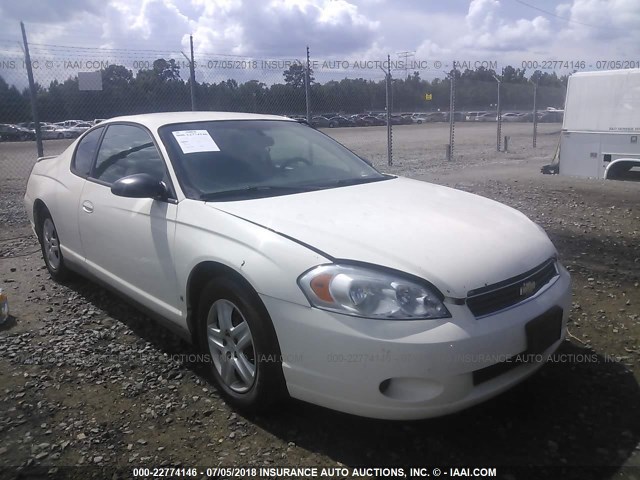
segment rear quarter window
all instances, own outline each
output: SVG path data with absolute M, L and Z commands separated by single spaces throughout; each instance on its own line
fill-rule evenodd
M 90 132 L 80 140 L 73 159 L 71 168 L 73 172 L 82 177 L 87 177 L 90 172 L 100 138 L 104 129 L 102 126 Z

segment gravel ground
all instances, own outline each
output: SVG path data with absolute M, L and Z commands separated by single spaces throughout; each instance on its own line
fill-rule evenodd
M 104 289 L 78 278 L 61 286 L 49 278 L 24 214 L 21 197 L 32 160 L 29 144 L 0 144 L 0 167 L 5 173 L 0 181 L 0 283 L 8 294 L 13 318 L 0 327 L 0 478 L 15 476 L 20 469 L 42 466 L 55 477 L 110 477 L 116 467 L 129 477 L 133 467 L 300 466 L 389 466 L 402 467 L 475 466 L 498 467 L 498 478 L 640 478 L 640 220 L 640 183 L 591 180 L 539 175 L 540 166 L 551 160 L 558 141 L 560 125 L 541 125 L 537 149 L 531 148 L 530 124 L 506 124 L 502 133 L 510 136 L 510 153 L 495 152 L 495 124 L 457 126 L 455 161 L 444 161 L 449 126 L 436 124 L 394 127 L 394 166 L 386 166 L 385 128 L 336 129 L 327 132 L 386 171 L 443 184 L 489 197 L 518 208 L 546 229 L 574 278 L 574 296 L 567 340 L 552 361 L 529 380 L 493 400 L 451 416 L 416 422 L 388 422 L 359 418 L 292 401 L 268 415 L 246 416 L 227 407 L 193 358 L 197 352 Z M 65 148 L 67 141 L 49 145 L 48 153 Z

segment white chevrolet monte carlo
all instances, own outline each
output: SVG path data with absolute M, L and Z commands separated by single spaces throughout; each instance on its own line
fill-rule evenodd
M 91 128 L 59 156 L 38 159 L 29 178 L 24 202 L 52 278 L 61 281 L 71 270 L 109 286 L 207 352 L 212 375 L 228 401 L 239 408 L 261 409 L 287 396 L 357 415 L 390 419 L 416 419 L 452 413 L 491 397 L 524 380 L 544 363 L 563 340 L 570 301 L 570 276 L 557 259 L 557 252 L 542 229 L 519 212 L 497 202 L 457 190 L 382 173 L 332 139 L 306 125 L 278 116 L 215 112 L 153 113 L 112 119 Z

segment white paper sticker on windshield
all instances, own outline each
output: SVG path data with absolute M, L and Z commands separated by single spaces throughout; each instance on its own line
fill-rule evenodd
M 220 149 L 210 135 L 207 130 L 187 130 L 185 131 L 176 131 L 172 132 L 182 151 L 185 154 L 200 152 L 215 152 L 220 151 Z

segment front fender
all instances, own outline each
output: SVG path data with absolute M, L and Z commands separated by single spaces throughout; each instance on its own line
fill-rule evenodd
M 328 261 L 327 257 L 273 231 L 217 209 L 203 202 L 186 199 L 179 204 L 175 243 L 175 259 L 179 285 L 181 285 L 183 298 L 188 299 L 188 283 L 191 272 L 203 262 L 215 262 L 232 270 L 249 283 L 258 294 L 308 306 L 308 301 L 296 283 L 300 274 L 312 267 Z

